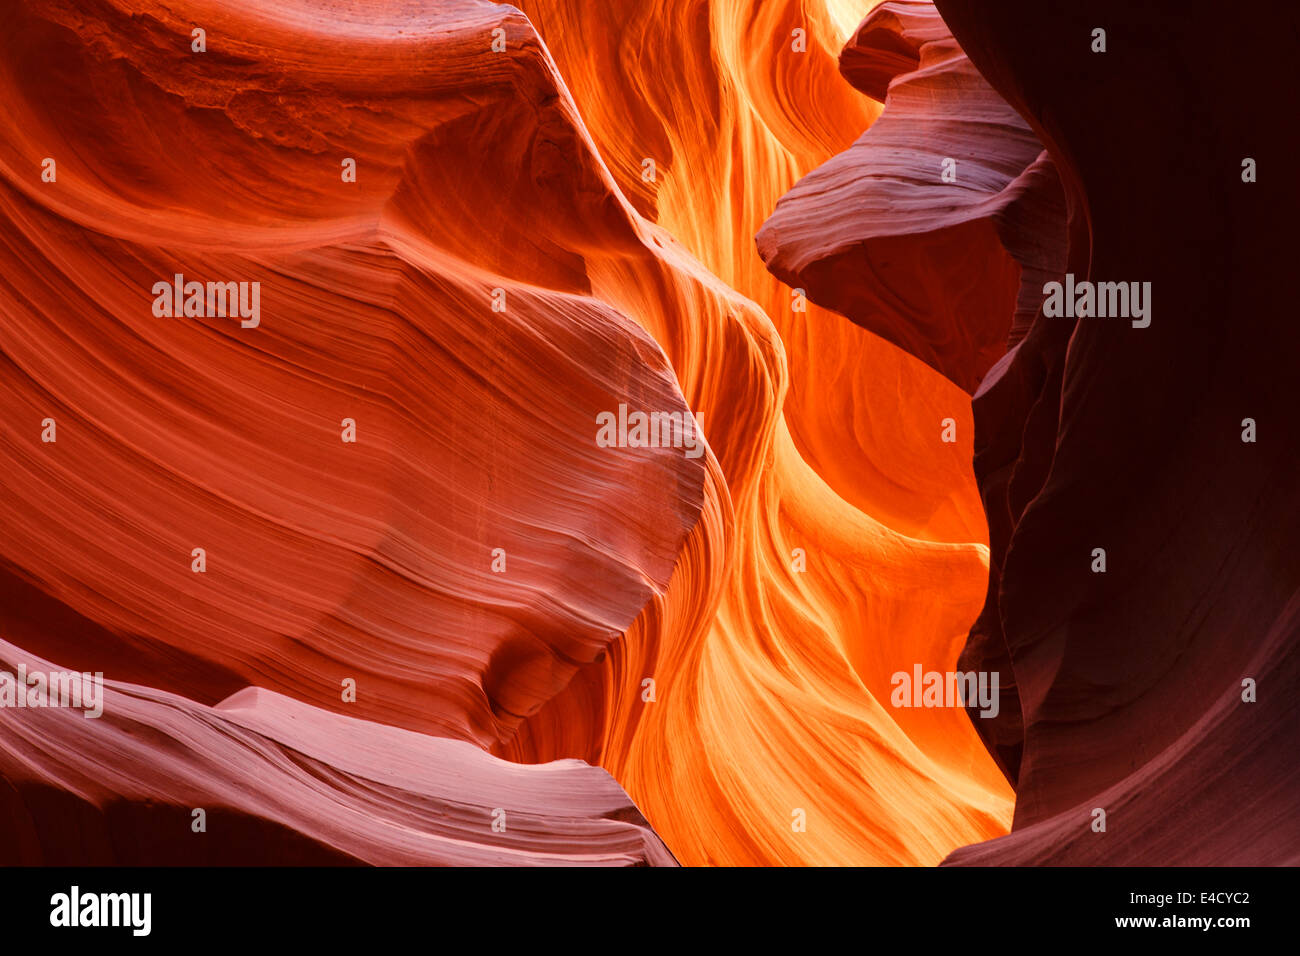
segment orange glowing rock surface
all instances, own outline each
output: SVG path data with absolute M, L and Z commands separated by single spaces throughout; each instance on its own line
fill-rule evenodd
M 879 109 L 838 74 L 836 57 L 864 9 L 786 2 L 522 3 L 522 10 L 471 0 L 422 5 L 376 0 L 328 10 L 308 1 L 23 0 L 0 17 L 0 90 L 7 107 L 0 147 L 0 387 L 3 665 L 27 658 L 104 674 L 116 687 L 103 722 L 0 710 L 0 771 L 17 860 L 76 859 L 55 834 L 65 792 L 104 836 L 96 860 L 140 829 L 113 807 L 180 821 L 143 861 L 180 856 L 191 838 L 186 808 L 215 800 L 232 813 L 231 855 L 275 832 L 305 858 L 411 863 L 935 864 L 955 848 L 1006 833 L 1013 794 L 961 708 L 891 708 L 892 673 L 953 669 L 988 584 L 987 530 L 973 479 L 970 396 L 925 363 L 836 314 L 797 300 L 762 264 L 752 237 L 798 179 L 848 147 Z M 260 323 L 154 315 L 150 288 L 174 277 L 261 282 Z M 599 447 L 596 417 L 621 405 L 697 415 L 707 451 Z M 530 822 L 505 845 L 489 824 L 498 807 Z M 191 52 L 194 25 L 206 29 L 206 53 Z M 42 158 L 57 159 L 57 180 L 42 181 Z M 444 810 L 412 812 L 411 792 Z M 41 441 L 44 419 L 57 421 L 57 442 Z M 940 440 L 943 419 L 954 419 L 956 443 Z

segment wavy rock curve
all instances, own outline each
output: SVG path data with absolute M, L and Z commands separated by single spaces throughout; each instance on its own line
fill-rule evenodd
M 4 11 L 0 83 L 14 130 L 0 140 L 0 385 L 7 407 L 0 501 L 7 652 L 107 674 L 116 720 L 49 712 L 7 737 L 3 768 L 24 861 L 72 859 L 66 820 L 84 820 L 98 860 L 181 860 L 194 844 L 182 810 L 201 800 L 221 807 L 233 859 L 261 839 L 273 852 L 318 862 L 935 863 L 954 847 L 1006 832 L 1010 790 L 960 712 L 888 708 L 890 674 L 917 664 L 950 670 L 982 599 L 989 554 L 969 467 L 970 413 L 959 390 L 907 354 L 815 306 L 803 313 L 755 254 L 749 237 L 799 175 L 848 145 L 839 125 L 806 105 L 824 92 L 864 126 L 876 111 L 835 73 L 844 15 L 795 3 L 526 4 L 526 11 L 466 0 L 422 8 L 379 0 L 327 17 L 305 0 L 238 5 L 217 0 L 28 0 Z M 622 405 L 696 417 L 708 437 L 702 453 L 598 446 L 594 416 Z M 174 276 L 262 283 L 259 322 L 153 313 L 153 284 Z M 457 774 L 455 793 L 414 771 L 390 781 L 360 749 Z M 584 48 L 587 37 L 647 36 L 645 53 Z M 507 797 L 527 824 L 503 841 L 490 816 Z M 939 443 L 934 421 L 959 417 L 961 443 Z M 240 788 L 240 763 L 265 767 L 265 785 Z M 341 825 L 370 813 L 369 849 Z M 647 153 L 660 162 L 652 189 L 638 173 Z M 168 838 L 138 845 L 150 817 Z M 206 29 L 206 53 L 191 49 L 194 24 Z M 110 761 L 122 761 L 98 786 L 85 783 Z M 172 776 L 150 776 L 150 746 Z M 310 790 L 315 823 L 293 808 Z M 57 441 L 42 442 L 43 418 L 57 422 Z M 41 179 L 44 157 L 57 159 L 57 179 Z
M 782 198 L 757 236 L 758 250 L 770 270 L 788 284 L 806 289 L 808 296 L 895 343 L 972 393 L 988 370 L 1022 334 L 1041 296 L 1042 277 L 1060 273 L 1064 261 L 1063 204 L 1050 161 L 1026 123 L 989 87 L 952 38 L 931 3 L 890 1 L 877 7 L 858 28 L 840 56 L 840 68 L 847 80 L 886 105 L 882 117 L 849 148 L 804 178 Z

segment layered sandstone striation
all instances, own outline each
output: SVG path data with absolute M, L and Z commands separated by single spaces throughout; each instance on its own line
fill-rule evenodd
M 0 88 L 8 108 L 0 150 L 0 421 L 4 660 L 104 674 L 108 690 L 102 719 L 67 710 L 1 711 L 0 768 L 16 862 L 284 861 L 398 863 L 935 863 L 954 848 L 1006 832 L 1010 788 L 960 711 L 890 708 L 891 673 L 952 667 L 983 599 L 989 561 L 978 495 L 969 477 L 970 415 L 962 390 L 913 357 L 818 306 L 799 312 L 749 240 L 796 179 L 847 146 L 842 122 L 806 106 L 825 92 L 859 130 L 876 112 L 834 69 L 849 23 L 841 4 L 806 13 L 801 4 L 434 4 L 195 0 L 24 0 L 0 16 Z M 620 406 L 698 418 L 708 450 L 599 446 L 596 417 Z M 154 285 L 183 281 L 261 283 L 260 321 L 154 313 Z M 961 441 L 939 442 L 937 420 L 956 417 Z M 193 808 L 211 810 L 206 835 L 190 828 Z
M 849 147 L 802 179 L 779 202 L 757 237 L 759 251 L 771 272 L 812 298 L 914 354 L 971 393 L 987 371 L 1027 330 L 1044 277 L 1057 277 L 1064 263 L 1063 199 L 1049 158 L 1025 121 L 990 88 L 954 40 L 931 3 L 892 0 L 877 7 L 860 25 L 841 53 L 840 68 L 846 80 L 884 105 L 883 116 Z
M 1265 92 L 1287 84 L 1276 36 L 1295 33 L 1295 15 L 1239 23 L 1215 48 L 1213 71 L 1188 69 L 1222 31 L 1222 6 L 1196 3 L 1175 18 L 1149 7 L 1107 2 L 1076 10 L 1027 2 L 998 5 L 883 3 L 864 20 L 840 57 L 843 75 L 886 106 L 880 119 L 854 145 L 804 178 L 781 200 L 757 241 L 769 268 L 792 286 L 907 349 L 973 393 L 975 471 L 988 520 L 990 572 L 987 600 L 959 658 L 962 668 L 1003 674 L 1000 713 L 972 720 L 1017 795 L 1012 834 L 953 852 L 953 864 L 1287 864 L 1300 858 L 1296 808 L 1297 652 L 1300 563 L 1293 545 L 1300 515 L 1290 483 L 1299 465 L 1286 345 L 1296 340 L 1287 318 L 1285 237 L 1297 187 L 1286 175 L 1266 180 L 1254 171 L 1287 160 L 1294 137 L 1263 108 Z M 1148 315 L 1057 317 L 1041 310 L 1045 286 L 1069 274 L 1071 283 L 1149 283 Z M 945 159 L 956 159 L 952 181 L 941 178 Z

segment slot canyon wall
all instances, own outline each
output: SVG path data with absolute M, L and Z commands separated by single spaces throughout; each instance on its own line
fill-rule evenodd
M 1192 3 L 1178 22 L 1145 5 L 816 0 L 525 0 L 514 7 L 478 0 L 17 0 L 0 21 L 0 606 L 0 863 L 807 865 L 1286 863 L 1300 858 L 1295 757 L 1300 508 L 1285 243 L 1297 189 L 1282 171 L 1294 138 L 1255 94 L 1288 85 L 1270 25 Z M 1069 281 L 1149 281 L 1150 322 L 1046 315 L 1043 289 Z M 898 675 L 996 673 L 992 699 L 940 707 L 899 692 Z M 29 675 L 102 675 L 98 708 L 41 706 Z M 1092 29 L 1110 25 L 1105 54 L 1090 51 Z

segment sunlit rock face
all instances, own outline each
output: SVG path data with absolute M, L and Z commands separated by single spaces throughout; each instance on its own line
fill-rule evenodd
M 976 392 L 985 376 L 1024 337 L 1041 302 L 1043 282 L 1060 278 L 1066 261 L 1065 202 L 1052 160 L 1024 119 L 992 89 L 961 50 L 931 2 L 887 2 L 875 8 L 854 31 L 838 58 L 842 76 L 864 93 L 884 103 L 884 114 L 852 146 L 803 178 L 779 202 L 757 236 L 758 249 L 770 270 L 814 299 L 906 349 L 970 393 Z M 1002 449 L 975 448 L 992 551 L 985 611 L 973 627 L 961 667 L 1001 674 L 999 715 L 973 721 L 998 765 L 1013 783 L 1023 740 L 1018 691 L 995 611 L 1002 562 L 1013 523 L 1005 501 L 1013 472 L 997 456 Z M 996 403 L 983 414 L 998 416 Z
M 815 305 L 802 309 L 755 255 L 752 238 L 780 195 L 870 124 L 876 110 L 834 68 L 852 15 L 788 5 L 543 6 L 360 4 L 325 16 L 318 4 L 32 2 L 4 13 L 3 262 L 3 665 L 104 673 L 103 715 L 8 708 L 1 763 L 13 862 L 261 862 L 934 863 L 955 847 L 1006 832 L 1011 792 L 961 712 L 889 707 L 892 673 L 951 667 L 982 598 L 988 560 L 978 500 L 968 474 L 970 416 L 960 391 L 912 358 Z M 596 422 L 623 406 L 699 420 L 698 448 L 605 447 Z M 186 306 L 185 282 L 258 284 L 256 312 L 219 316 Z M 202 850 L 195 809 L 225 833 Z M 612 39 L 631 29 L 646 38 L 637 57 Z M 959 442 L 940 442 L 937 420 L 956 419 Z
M 1040 4 L 724 0 L 449 2 L 267 0 L 17 0 L 0 13 L 0 397 L 0 669 L 103 672 L 102 717 L 64 708 L 0 708 L 0 862 L 722 865 L 1289 861 L 1300 855 L 1293 805 L 1297 605 L 1296 434 L 1286 304 L 1258 275 L 1287 275 L 1280 243 L 1296 187 L 1280 174 L 1243 184 L 1241 156 L 1282 165 L 1283 133 L 1260 118 L 1253 90 L 1285 88 L 1262 24 L 1245 24 L 1215 73 L 1193 76 L 1132 52 L 1154 35 L 1201 63 L 1212 17 L 1172 25 L 1108 2 L 1084 19 Z M 1152 324 L 1043 315 L 1043 286 L 1066 275 L 1153 282 Z M 897 704 L 896 675 L 962 670 L 1000 674 L 996 711 Z M 600 431 L 621 409 L 676 417 L 699 441 L 650 447 Z M 258 283 L 257 309 L 222 317 L 187 303 L 186 283 Z M 1162 115 L 1128 107 L 1133 89 L 1160 91 Z M 1088 50 L 1102 13 L 1114 21 L 1105 55 Z
M 915 359 L 815 304 L 797 312 L 791 289 L 766 271 L 752 240 L 779 197 L 807 172 L 848 146 L 879 109 L 838 75 L 838 55 L 852 25 L 801 13 L 798 4 L 669 4 L 526 4 L 615 179 L 642 212 L 673 233 L 710 271 L 763 308 L 762 323 L 693 322 L 656 331 L 692 408 L 700 412 L 724 482 L 715 507 L 708 505 L 665 596 L 655 599 L 613 654 L 578 678 L 498 753 L 522 760 L 574 754 L 611 768 L 683 863 L 931 863 L 963 832 L 1000 833 L 1008 818 L 1010 789 L 962 714 L 950 709 L 896 709 L 890 704 L 891 676 L 922 662 L 926 670 L 950 670 L 981 602 L 987 578 L 984 522 L 970 471 L 969 396 Z M 942 442 L 940 421 L 956 420 L 957 443 Z M 643 41 L 628 44 L 622 24 L 634 24 Z M 796 52 L 795 26 L 806 29 L 806 49 Z M 645 159 L 655 159 L 655 181 L 644 180 Z M 656 701 L 645 701 L 647 679 L 655 682 Z
M 1295 396 L 1280 345 L 1296 341 L 1282 284 L 1260 280 L 1287 272 L 1277 237 L 1287 235 L 1298 188 L 1285 174 L 1264 185 L 1256 170 L 1269 156 L 1286 167 L 1292 143 L 1259 106 L 1260 92 L 1286 85 L 1285 67 L 1261 53 L 1280 24 L 1255 22 L 1232 36 L 1212 75 L 1190 77 L 1174 61 L 1193 62 L 1222 27 L 1217 8 L 1176 18 L 1117 3 L 1091 4 L 1085 14 L 1027 2 L 998 5 L 939 0 L 942 22 L 928 3 L 883 3 L 855 30 L 840 59 L 841 71 L 860 89 L 885 103 L 884 115 L 851 147 L 809 174 L 784 196 L 758 235 L 758 248 L 772 271 L 813 298 L 902 346 L 973 393 L 975 470 L 987 515 L 991 550 L 988 598 L 960 656 L 961 669 L 1003 674 L 1000 713 L 972 721 L 1018 796 L 1011 835 L 954 852 L 953 864 L 1283 864 L 1300 859 L 1300 824 L 1295 813 L 1297 706 L 1289 691 L 1265 696 L 1260 688 L 1295 685 L 1300 562 L 1292 545 L 1300 516 L 1288 479 L 1297 472 Z M 1064 313 L 1049 291 L 1119 282 L 1146 290 L 1143 308 L 1104 316 L 1074 300 Z M 1207 128 L 1204 115 L 1231 117 Z

